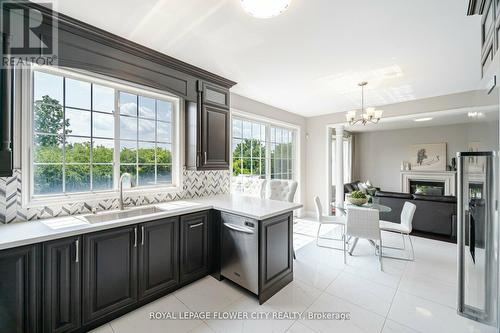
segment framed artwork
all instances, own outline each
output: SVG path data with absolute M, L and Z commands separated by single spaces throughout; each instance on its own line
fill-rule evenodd
M 418 144 L 410 146 L 410 159 L 412 170 L 427 171 L 446 171 L 447 159 L 447 147 L 446 143 L 437 143 L 433 144 Z

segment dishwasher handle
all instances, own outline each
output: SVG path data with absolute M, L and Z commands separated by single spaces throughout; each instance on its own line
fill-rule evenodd
M 249 234 L 254 234 L 254 230 L 253 230 L 250 228 L 229 223 L 224 223 L 224 226 L 232 230 Z

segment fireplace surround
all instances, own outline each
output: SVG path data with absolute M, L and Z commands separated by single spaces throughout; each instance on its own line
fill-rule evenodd
M 414 184 L 419 183 L 423 184 L 427 183 L 430 187 L 433 183 L 435 187 L 444 187 L 442 195 L 451 196 L 456 196 L 456 172 L 454 171 L 432 172 L 434 171 L 402 171 L 401 174 L 401 192 L 405 193 L 412 194 L 412 183 Z

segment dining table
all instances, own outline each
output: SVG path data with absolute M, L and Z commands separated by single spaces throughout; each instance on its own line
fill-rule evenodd
M 343 205 L 335 205 L 335 208 L 340 211 L 343 215 L 347 215 L 348 208 L 374 209 L 378 210 L 381 213 L 388 213 L 392 211 L 392 208 L 378 203 L 368 203 L 361 205 L 356 205 L 348 203 L 344 203 Z M 348 253 L 351 255 L 356 247 L 359 239 L 358 237 L 354 237 L 351 244 L 349 245 L 349 249 Z M 371 245 L 376 249 L 378 249 L 378 245 L 372 240 L 368 240 Z M 350 244 L 351 239 L 347 240 Z

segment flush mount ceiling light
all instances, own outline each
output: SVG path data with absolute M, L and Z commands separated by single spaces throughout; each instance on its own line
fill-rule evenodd
M 259 18 L 269 18 L 277 16 L 281 14 L 289 8 L 291 0 L 240 0 L 243 8 L 248 14 L 254 17 Z
M 424 122 L 429 121 L 433 119 L 432 117 L 428 117 L 424 118 L 419 118 L 413 120 L 416 122 Z
M 357 117 L 357 110 L 350 111 L 346 114 L 346 118 L 351 126 L 359 122 L 365 125 L 368 123 L 373 123 L 375 124 L 379 122 L 382 116 L 383 112 L 382 110 L 376 110 L 373 106 L 365 109 L 364 102 L 364 87 L 369 83 L 365 81 L 358 84 L 361 88 L 361 117 Z
M 473 112 L 468 112 L 468 117 L 471 118 L 480 118 L 484 117 L 484 113 L 475 111 Z

